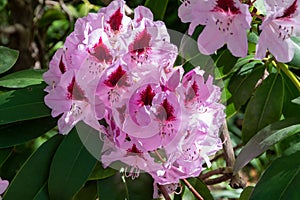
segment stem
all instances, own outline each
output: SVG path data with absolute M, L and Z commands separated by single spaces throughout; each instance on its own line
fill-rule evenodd
M 157 184 L 157 185 L 159 189 L 162 193 L 163 197 L 164 195 L 165 200 L 171 200 L 171 199 L 165 187 L 162 185 Z
M 224 175 L 213 179 L 209 179 L 204 181 L 205 184 L 208 185 L 212 185 L 220 183 L 228 180 L 229 178 L 230 180 L 230 175 L 228 174 L 224 174 Z
M 225 157 L 226 162 L 226 166 L 229 168 L 233 168 L 235 161 L 235 157 L 228 129 L 226 119 L 223 124 L 223 130 L 220 136 L 223 142 L 224 157 Z M 240 177 L 238 173 L 231 177 L 230 185 L 231 187 L 236 189 L 239 188 L 244 188 L 246 184 Z M 224 176 L 228 177 L 228 175 L 226 173 Z
M 188 188 L 194 195 L 198 200 L 205 200 L 203 198 L 195 189 L 186 179 L 182 179 L 182 180 L 184 183 Z
M 204 180 L 214 175 L 224 174 L 226 170 L 226 168 L 218 168 L 220 169 L 213 170 L 199 176 L 200 179 L 203 180 Z
M 274 60 L 272 63 L 284 72 L 290 79 L 298 90 L 300 91 L 300 83 L 297 77 L 289 70 L 287 65 L 286 64 L 280 63 L 278 62 L 277 64 Z

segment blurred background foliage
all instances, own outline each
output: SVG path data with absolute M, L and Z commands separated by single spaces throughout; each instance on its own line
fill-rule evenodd
M 47 184 L 49 169 L 52 174 L 60 170 L 59 162 L 64 162 L 54 151 L 64 152 L 64 149 L 76 149 L 82 145 L 74 132 L 65 138 L 57 134 L 56 119 L 51 118 L 49 109 L 43 104 L 44 88 L 41 77 L 55 51 L 62 46 L 65 39 L 73 30 L 76 19 L 85 16 L 90 12 L 97 12 L 101 7 L 109 4 L 111 0 L 0 0 L 0 47 L 0 55 L 4 66 L 14 66 L 0 72 L 0 177 L 11 181 L 15 178 L 13 189 L 9 189 L 4 199 L 16 199 L 17 193 L 16 188 L 23 192 L 29 194 L 19 198 L 30 199 L 30 195 L 35 194 L 35 199 L 47 199 L 48 190 L 65 193 L 64 188 L 56 189 L 68 183 L 63 180 L 50 178 Z M 300 105 L 290 101 L 300 96 L 299 90 L 291 79 L 288 72 L 299 76 L 300 65 L 299 60 L 299 53 L 285 70 L 284 66 L 277 66 L 272 62 L 254 61 L 253 56 L 258 35 L 257 24 L 254 24 L 248 35 L 249 47 L 249 56 L 245 58 L 235 58 L 225 47 L 221 49 L 212 57 L 217 69 L 216 78 L 223 81 L 223 103 L 227 104 L 226 111 L 228 118 L 228 128 L 236 157 L 254 135 L 247 135 L 246 127 L 256 126 L 258 135 L 265 130 L 276 134 L 281 130 L 288 127 L 288 133 L 292 133 L 290 137 L 278 136 L 272 140 L 267 149 L 258 152 L 242 170 L 241 175 L 249 187 L 245 189 L 232 189 L 226 181 L 216 181 L 195 179 L 190 179 L 191 184 L 207 199 L 249 199 L 251 191 L 262 175 L 274 160 L 278 170 L 283 163 L 275 160 L 281 156 L 292 157 L 283 161 L 287 163 L 298 158 L 300 147 L 299 127 L 294 127 L 299 123 Z M 66 155 L 81 155 L 81 161 L 87 163 L 87 173 L 73 183 L 71 189 L 66 191 L 66 196 L 70 195 L 74 199 L 96 199 L 99 195 L 101 199 L 124 199 L 123 195 L 130 199 L 150 199 L 152 194 L 152 181 L 147 175 L 143 175 L 135 183 L 129 179 L 124 182 L 120 174 L 111 169 L 104 169 L 92 159 L 87 158 L 88 152 L 75 152 Z M 182 1 L 178 0 L 160 1 L 166 5 L 165 9 L 154 5 L 153 1 L 147 1 L 155 15 L 155 19 L 163 19 L 168 29 L 186 33 L 189 24 L 181 23 L 177 12 Z M 259 102 L 264 102 L 270 105 L 274 112 L 264 118 L 266 122 L 262 125 L 256 124 L 249 105 L 255 105 Z M 179 56 L 176 62 L 183 65 L 186 70 L 191 69 L 200 58 L 202 64 L 207 57 L 199 54 L 190 55 L 190 59 L 183 59 Z M 223 150 L 212 159 L 212 167 L 202 173 L 204 174 L 210 171 L 226 168 Z M 196 199 L 187 188 L 183 188 L 183 192 L 178 195 L 174 195 L 173 199 Z M 146 0 L 126 0 L 129 9 L 133 9 L 139 5 L 147 4 Z M 196 39 L 204 27 L 198 27 L 192 37 Z M 278 121 L 282 124 L 277 124 L 278 129 L 274 130 L 267 126 Z M 33 178 L 35 185 L 28 189 L 26 183 Z M 269 91 L 271 96 L 266 97 L 257 95 Z M 278 182 L 269 183 L 265 180 L 262 184 L 268 183 L 270 187 L 274 187 Z M 266 79 L 261 77 L 267 72 L 273 75 Z M 69 173 L 79 173 L 81 169 L 75 168 Z M 271 176 L 274 171 L 272 167 L 265 176 Z M 287 118 L 298 118 L 294 121 L 281 121 Z M 211 71 L 209 63 L 202 68 Z M 264 141 L 264 137 L 258 138 L 252 141 Z M 254 199 L 271 199 L 260 196 Z M 43 163 L 39 162 L 41 157 L 45 157 Z M 210 178 L 218 179 L 219 175 L 215 175 Z M 245 118 L 249 120 L 250 124 L 245 124 Z M 38 178 L 32 175 L 38 171 Z M 254 147 L 250 145 L 248 154 Z M 276 83 L 278 87 L 274 88 L 272 83 Z M 49 162 L 52 158 L 57 164 Z M 261 8 L 261 4 L 257 4 L 257 8 Z M 255 19 L 259 24 L 261 19 Z M 255 196 L 260 192 L 254 192 Z M 27 106 L 30 101 L 31 107 Z

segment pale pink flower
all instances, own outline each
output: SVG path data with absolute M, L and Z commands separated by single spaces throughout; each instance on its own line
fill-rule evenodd
M 263 21 L 262 25 L 259 27 L 262 31 L 260 35 L 259 41 L 257 45 L 255 58 L 259 59 L 263 59 L 265 57 L 267 49 L 268 49 L 278 62 L 287 62 L 291 61 L 294 55 L 295 43 L 291 39 L 292 36 L 299 36 L 300 32 L 300 28 L 299 0 L 284 0 L 286 1 L 278 0 L 273 1 L 266 1 L 264 2 L 267 9 L 267 15 Z
M 10 183 L 6 180 L 2 180 L 0 177 L 0 194 L 1 195 L 4 193 L 7 188 L 9 184 Z M 0 195 L 0 199 L 1 200 L 2 198 Z
M 55 117 L 63 113 L 61 117 L 58 122 L 58 127 L 61 134 L 66 134 L 81 120 L 97 130 L 99 130 L 100 126 L 97 120 L 96 116 L 103 117 L 104 113 L 104 104 L 100 101 L 94 100 L 95 88 L 94 90 L 86 85 L 85 86 L 86 82 L 79 76 L 75 75 L 74 71 L 68 71 L 63 75 L 61 80 L 59 84 L 45 96 L 45 101 L 46 105 L 52 109 L 52 116 Z M 94 110 L 96 106 L 98 110 Z
M 238 0 L 215 0 L 211 1 L 203 0 L 185 0 L 179 8 L 179 16 L 183 22 L 191 22 L 188 33 L 191 35 L 198 24 L 205 25 L 204 29 L 198 38 L 198 46 L 201 53 L 208 55 L 213 53 L 225 44 L 234 56 L 241 57 L 246 57 L 248 49 L 247 34 L 246 30 L 250 28 L 252 18 L 248 10 L 248 5 L 240 3 Z

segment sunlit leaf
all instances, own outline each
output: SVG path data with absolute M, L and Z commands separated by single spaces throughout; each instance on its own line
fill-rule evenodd
M 1 74 L 7 71 L 11 68 L 13 67 L 13 66 L 16 62 L 18 58 L 19 54 L 20 53 L 16 50 L 10 49 L 6 47 L 0 46 L 0 74 Z
M 15 90 L 3 93 L 0 94 L 0 125 L 5 124 L 27 120 L 50 116 L 50 109 L 45 105 L 44 101 L 44 97 L 46 93 L 43 90 L 45 87 L 44 83 L 40 85 L 30 86 L 26 88 L 18 90 Z
M 38 70 L 28 69 L 30 70 L 25 70 L 13 73 L 8 75 L 1 78 L 0 79 L 0 86 L 10 88 L 23 88 L 28 86 L 41 84 L 43 80 L 42 75 L 45 71 L 43 70 Z

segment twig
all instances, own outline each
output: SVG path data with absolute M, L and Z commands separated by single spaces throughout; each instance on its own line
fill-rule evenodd
M 224 174 L 224 173 L 226 170 L 226 168 L 218 168 L 220 169 L 213 170 L 208 172 L 204 174 L 202 174 L 198 177 L 202 180 L 204 180 L 214 175 Z
M 208 185 L 212 185 L 216 184 L 229 180 L 231 176 L 230 174 L 223 174 L 225 175 L 216 178 L 205 180 L 204 181 L 205 184 Z
M 224 156 L 226 161 L 226 165 L 228 168 L 232 168 L 234 165 L 235 161 L 235 157 L 229 134 L 226 119 L 223 124 L 223 130 L 220 136 L 223 142 Z M 233 188 L 244 188 L 246 184 L 240 177 L 238 173 L 237 174 L 232 176 L 231 178 L 230 185 Z
M 198 200 L 205 200 L 203 198 L 195 189 L 186 179 L 182 179 L 182 180 L 184 183 L 188 188 L 194 195 Z
M 157 184 L 158 187 L 165 199 L 166 200 L 171 200 L 170 196 L 169 196 L 168 192 L 164 186 L 162 185 Z

